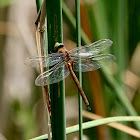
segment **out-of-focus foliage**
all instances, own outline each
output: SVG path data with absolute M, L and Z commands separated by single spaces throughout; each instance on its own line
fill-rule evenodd
M 11 5 L 9 4 L 15 4 L 13 3 L 17 2 L 17 0 L 0 0 L 0 7 L 3 7 Z

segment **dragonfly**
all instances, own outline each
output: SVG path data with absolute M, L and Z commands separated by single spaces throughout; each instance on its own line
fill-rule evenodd
M 30 57 L 26 59 L 25 64 L 34 67 L 38 66 L 41 61 L 43 67 L 45 67 L 50 66 L 51 68 L 38 76 L 35 81 L 36 86 L 43 86 L 51 84 L 57 83 L 64 79 L 65 79 L 70 73 L 77 87 L 88 110 L 90 110 L 90 106 L 87 98 L 81 86 L 75 73 L 79 71 L 79 69 L 83 72 L 93 71 L 98 69 L 102 67 L 102 66 L 106 66 L 111 62 L 115 61 L 115 56 L 111 54 L 101 54 L 101 52 L 105 50 L 111 46 L 113 42 L 109 39 L 102 39 L 100 40 L 95 42 L 89 45 L 87 45 L 75 48 L 69 51 L 65 48 L 64 44 L 56 42 L 54 47 L 56 51 L 56 53 L 52 53 L 47 56 L 38 56 Z

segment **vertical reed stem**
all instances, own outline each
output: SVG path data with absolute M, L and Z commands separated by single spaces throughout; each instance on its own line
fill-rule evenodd
M 80 47 L 81 45 L 81 30 L 80 15 L 80 0 L 75 0 L 76 14 L 76 35 L 77 43 L 77 47 Z M 82 139 L 83 134 L 82 125 L 83 118 L 82 117 L 82 98 L 80 94 L 81 93 L 78 93 L 79 105 L 79 139 L 82 140 L 83 138 Z M 78 75 L 79 79 L 81 85 L 82 87 L 82 75 L 80 64 L 79 66 L 79 77 Z M 79 58 L 79 65 L 81 62 L 81 61 Z
M 61 83 L 50 85 L 51 105 L 51 112 L 52 116 L 51 120 L 52 132 L 52 139 L 55 140 L 59 140 L 57 139 L 64 140 L 66 139 L 66 128 L 65 111 L 65 88 L 64 81 L 59 82 Z M 54 50 L 54 46 L 56 42 L 63 42 L 62 21 L 62 0 L 46 0 L 47 21 L 48 35 L 48 41 L 49 51 L 53 52 Z

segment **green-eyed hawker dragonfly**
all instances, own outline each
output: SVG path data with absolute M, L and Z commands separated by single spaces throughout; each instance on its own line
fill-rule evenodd
M 103 51 L 112 45 L 113 42 L 111 40 L 107 39 L 102 39 L 100 40 L 95 42 L 89 45 L 78 47 L 69 51 L 64 47 L 64 44 L 56 42 L 58 43 L 55 44 L 56 52 L 57 53 L 52 53 L 47 56 L 43 56 L 39 57 L 40 56 L 31 57 L 26 59 L 25 64 L 34 67 L 38 65 L 39 65 L 40 61 L 42 63 L 43 67 L 51 66 L 52 68 L 48 70 L 41 74 L 36 78 L 35 83 L 38 86 L 42 86 L 59 82 L 65 78 L 71 73 L 71 75 L 88 109 L 90 109 L 89 103 L 85 94 L 74 72 L 75 71 L 79 71 L 79 67 L 82 72 L 84 72 L 96 70 L 103 66 L 108 64 L 116 59 L 112 54 L 98 54 L 102 51 Z

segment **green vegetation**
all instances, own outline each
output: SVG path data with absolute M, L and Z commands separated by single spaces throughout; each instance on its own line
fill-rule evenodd
M 51 125 L 47 122 L 43 121 L 43 118 L 48 118 L 47 113 L 43 114 L 44 108 L 40 89 L 32 85 L 31 89 L 29 91 L 32 93 L 27 102 L 18 100 L 16 97 L 4 96 L 3 91 L 7 91 L 4 86 L 5 77 L 3 73 L 0 83 L 2 88 L 0 92 L 0 129 L 3 136 L 9 140 L 28 139 L 38 140 L 41 139 L 51 139 L 50 136 L 54 140 L 58 139 L 62 140 L 73 139 L 77 137 L 81 140 L 83 139 L 83 134 L 87 136 L 89 140 L 109 140 L 137 140 L 139 136 L 135 135 L 140 129 L 140 117 L 138 117 L 140 113 L 139 105 L 140 91 L 139 87 L 140 83 L 140 74 L 139 59 L 140 46 L 139 42 L 140 28 L 140 3 L 138 0 L 134 1 L 120 0 L 116 1 L 106 0 L 86 0 L 82 1 L 78 0 L 67 2 L 60 0 L 46 0 L 45 7 L 46 16 L 44 17 L 45 21 L 45 30 L 42 42 L 41 44 L 45 43 L 46 54 L 54 52 L 54 44 L 57 42 L 64 43 L 65 47 L 70 50 L 74 48 L 73 46 L 78 47 L 82 45 L 89 44 L 98 40 L 107 38 L 113 40 L 113 45 L 104 53 L 109 53 L 116 56 L 116 61 L 112 64 L 106 66 L 97 71 L 86 73 L 82 73 L 79 66 L 79 73 L 76 74 L 90 103 L 91 108 L 91 112 L 99 115 L 103 117 L 108 117 L 98 120 L 90 120 L 92 117 L 82 115 L 82 110 L 86 109 L 85 104 L 82 104 L 82 99 L 75 85 L 71 84 L 71 80 L 70 78 L 49 86 L 49 90 L 51 101 Z M 14 1 L 0 2 L 1 11 L 0 20 L 0 39 L 2 46 L 4 46 L 9 37 L 8 31 L 4 32 L 11 24 L 7 24 L 8 20 L 8 14 L 5 14 L 10 6 L 14 6 L 18 1 L 12 0 Z M 129 127 L 133 128 L 135 134 L 133 135 L 129 133 L 132 129 L 125 132 L 107 126 L 107 124 L 112 122 L 120 122 Z M 78 105 L 77 110 L 75 102 L 71 102 L 66 109 L 66 105 L 67 97 L 75 97 L 72 95 L 75 95 Z M 2 66 L 5 70 L 6 60 L 2 56 L 6 54 L 2 48 L 0 60 L 2 62 Z M 38 13 L 43 0 L 36 0 L 36 10 Z M 52 133 L 48 136 L 46 129 L 51 127 Z M 72 114 L 70 109 L 72 105 L 76 107 L 72 109 L 76 112 Z M 8 84 L 6 89 L 9 88 L 12 92 L 16 92 Z M 10 34 L 11 39 L 16 38 L 16 42 L 19 38 Z M 17 27 L 12 24 L 12 28 Z M 19 29 L 19 34 L 23 33 Z M 22 52 L 13 52 L 16 53 L 24 53 Z M 22 78 L 17 80 L 23 81 Z M 20 35 L 21 39 L 24 35 Z M 4 73 L 4 69 L 0 71 Z M 79 115 L 76 117 L 76 113 Z

